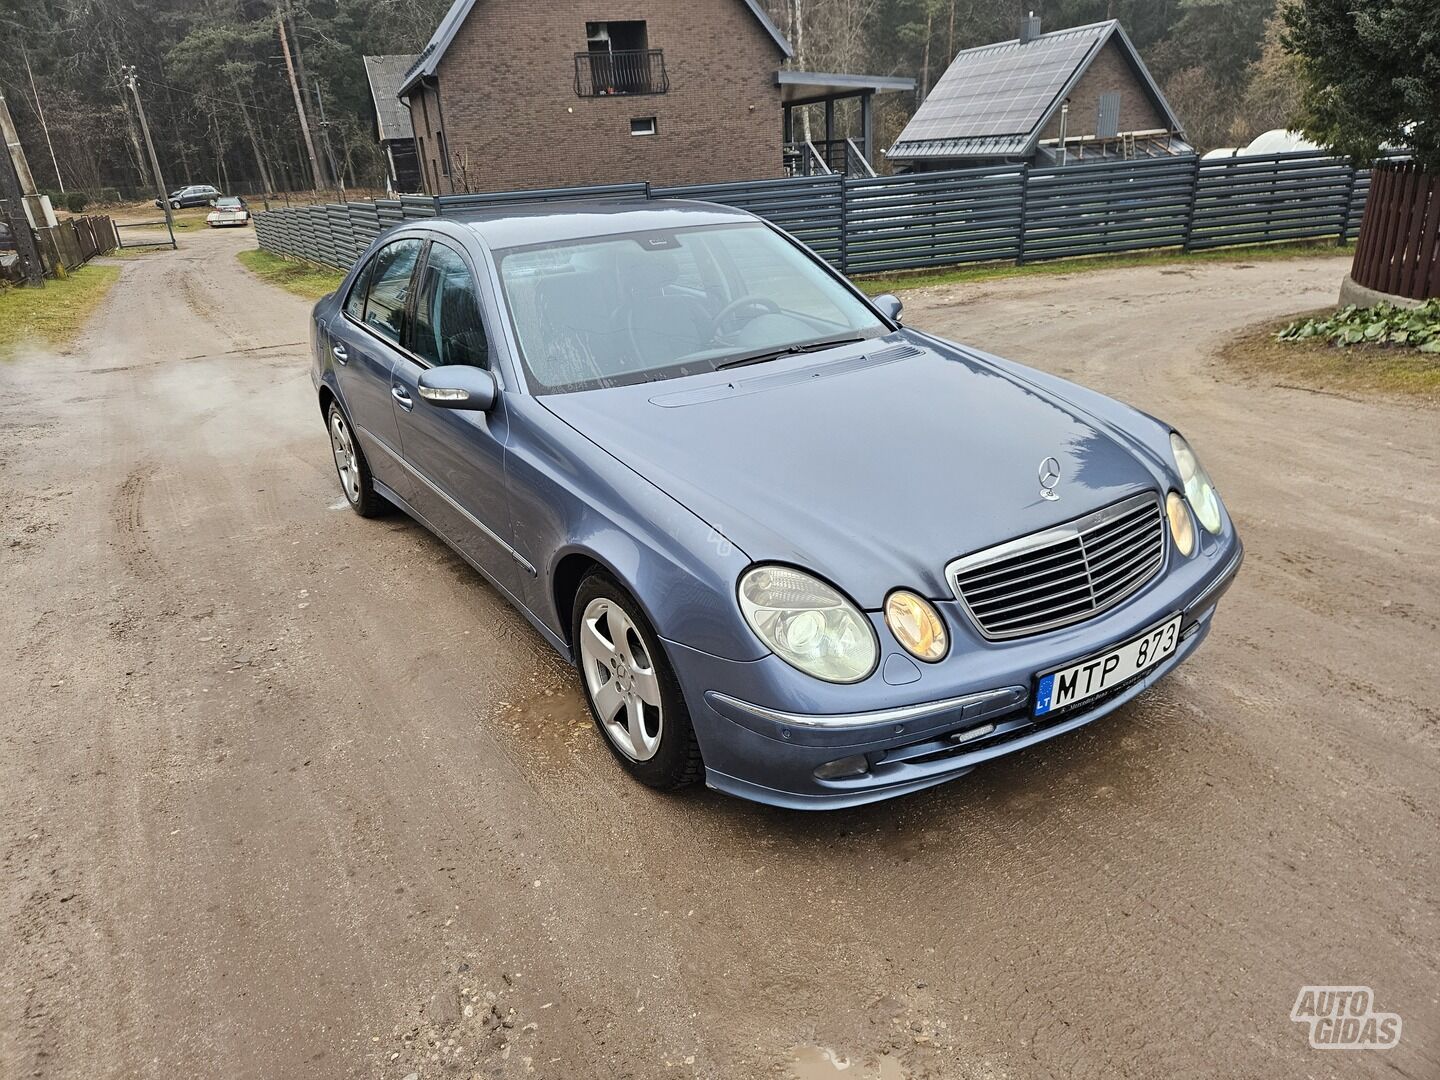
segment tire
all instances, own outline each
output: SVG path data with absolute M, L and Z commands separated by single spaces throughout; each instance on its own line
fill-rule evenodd
M 389 504 L 375 492 L 370 471 L 362 450 L 343 411 L 337 403 L 332 400 L 327 411 L 327 426 L 341 488 L 351 508 L 361 517 L 372 518 L 383 514 Z
M 575 657 L 586 702 L 603 739 L 621 766 L 641 783 L 659 790 L 674 790 L 696 783 L 703 775 L 703 762 L 683 695 L 655 631 L 631 595 L 609 574 L 595 569 L 583 579 L 576 594 L 572 631 Z
M 177 200 L 171 202 L 171 210 L 177 210 L 182 208 L 181 203 Z

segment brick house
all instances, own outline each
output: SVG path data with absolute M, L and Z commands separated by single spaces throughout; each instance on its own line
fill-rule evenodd
M 1113 20 L 1041 34 L 1037 16 L 1023 18 L 1020 38 L 959 52 L 885 155 L 893 164 L 919 171 L 1023 161 L 1040 166 L 1073 165 L 1141 157 L 1161 157 L 1191 153 L 1182 126 L 1118 21 Z
M 862 131 L 851 143 L 868 162 L 870 97 L 913 88 L 913 80 L 821 75 L 779 69 L 793 55 L 790 45 L 756 0 L 608 0 L 599 7 L 541 0 L 456 0 L 399 86 L 398 96 L 408 105 L 425 192 L 435 194 L 649 180 L 662 185 L 778 177 L 787 170 L 782 140 L 792 106 L 827 102 L 828 119 L 836 99 L 860 98 Z M 844 140 L 830 129 L 826 135 L 840 149 Z M 828 144 L 819 154 L 843 160 Z

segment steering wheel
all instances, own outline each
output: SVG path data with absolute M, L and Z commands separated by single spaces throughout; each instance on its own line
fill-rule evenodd
M 758 313 L 781 314 L 781 309 L 775 302 L 767 298 L 753 295 L 745 295 L 726 305 L 711 319 L 711 338 L 719 335 L 726 320 L 740 311 L 750 308 L 758 308 Z

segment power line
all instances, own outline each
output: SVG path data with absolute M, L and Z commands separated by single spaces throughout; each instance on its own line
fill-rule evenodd
M 236 100 L 217 96 L 207 90 L 198 90 L 194 87 L 183 88 L 151 78 L 136 76 L 143 84 L 170 90 L 176 93 L 191 95 L 202 95 L 217 104 L 231 105 L 247 110 L 253 114 L 272 118 L 279 117 L 287 120 L 292 118 L 288 110 L 277 108 L 264 108 Z

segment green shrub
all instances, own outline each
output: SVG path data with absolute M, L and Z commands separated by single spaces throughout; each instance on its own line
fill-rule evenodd
M 103 204 L 115 204 L 121 201 L 120 193 L 117 189 L 113 188 L 101 188 L 96 194 L 96 202 Z
M 1416 309 L 1401 308 L 1385 303 L 1366 308 L 1349 305 L 1326 318 L 1314 318 L 1292 322 L 1276 334 L 1277 340 L 1286 341 L 1317 339 L 1342 346 L 1366 343 L 1414 348 L 1422 352 L 1440 354 L 1440 298 L 1428 300 Z
M 69 212 L 73 214 L 79 214 L 84 211 L 89 202 L 88 196 L 84 192 L 74 191 L 66 193 L 65 200 L 65 205 Z

